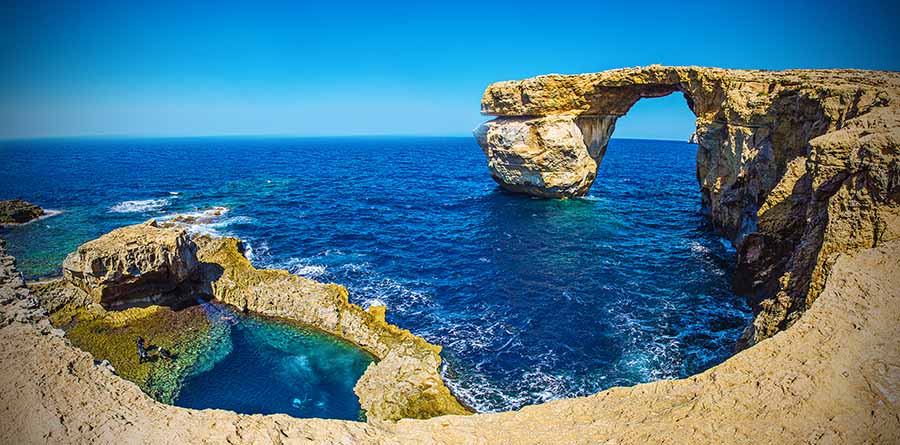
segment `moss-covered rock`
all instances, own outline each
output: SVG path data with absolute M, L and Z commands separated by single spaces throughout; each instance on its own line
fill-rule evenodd
M 51 322 L 66 331 L 67 336 L 75 346 L 92 354 L 97 361 L 107 360 L 120 376 L 135 383 L 144 391 L 155 399 L 165 403 L 172 403 L 177 397 L 182 382 L 197 369 L 201 358 L 228 338 L 227 326 L 211 322 L 201 306 L 193 306 L 177 311 L 161 306 L 151 306 L 144 308 L 133 308 L 121 311 L 107 311 L 96 305 L 87 307 L 70 304 L 51 314 Z M 149 361 L 140 362 L 137 354 L 136 339 L 143 336 L 148 348 L 152 345 L 170 351 L 174 358 L 168 359 L 151 351 Z

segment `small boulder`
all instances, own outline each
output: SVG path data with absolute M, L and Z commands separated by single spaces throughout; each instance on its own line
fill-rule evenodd
M 78 247 L 76 251 L 68 255 L 63 264 L 63 273 L 65 280 L 91 295 L 94 301 L 106 307 L 144 302 L 149 303 L 158 303 L 170 300 L 173 292 L 191 284 L 199 269 L 199 263 L 196 255 L 197 247 L 185 230 L 180 228 L 161 228 L 152 220 L 146 223 L 120 228 Z
M 38 218 L 44 215 L 44 210 L 37 206 L 22 200 L 4 200 L 0 202 L 0 224 L 22 224 Z

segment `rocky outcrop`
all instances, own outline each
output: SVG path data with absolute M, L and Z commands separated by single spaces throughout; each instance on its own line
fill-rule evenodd
M 290 418 L 285 415 L 243 415 L 221 410 L 192 410 L 158 403 L 107 367 L 45 328 L 46 315 L 19 319 L 0 326 L 0 429 L 0 443 L 247 443 L 260 444 L 311 443 L 332 444 L 435 443 L 439 444 L 484 443 L 546 444 L 551 443 L 723 443 L 900 443 L 900 351 L 895 342 L 900 332 L 900 240 L 851 255 L 837 256 L 827 286 L 810 310 L 794 326 L 706 371 L 686 379 L 661 381 L 624 388 L 613 388 L 591 396 L 550 402 L 511 412 L 462 416 L 444 416 L 426 420 L 407 419 L 392 423 Z M 20 310 L 19 302 L 31 298 L 12 266 L 13 261 L 0 250 L 0 295 L 16 295 L 14 300 L 0 304 L 0 313 L 8 319 Z
M 207 345 L 192 346 L 198 330 L 210 330 L 204 323 L 192 323 L 189 311 L 174 313 L 165 307 L 152 310 L 134 308 L 119 312 L 108 312 L 102 308 L 90 308 L 78 294 L 83 291 L 106 308 L 124 303 L 174 301 L 167 293 L 192 301 L 198 293 L 243 310 L 299 322 L 352 342 L 375 356 L 379 361 L 370 365 L 355 387 L 361 406 L 371 419 L 394 420 L 405 418 L 425 418 L 448 414 L 466 414 L 470 412 L 449 391 L 439 373 L 441 364 L 440 347 L 386 322 L 384 307 L 372 307 L 368 311 L 349 302 L 347 289 L 340 285 L 322 283 L 292 274 L 284 270 L 256 269 L 244 255 L 240 241 L 234 238 L 190 237 L 181 225 L 175 222 L 162 226 L 153 221 L 121 228 L 80 246 L 64 263 L 64 279 L 71 286 L 49 283 L 38 286 L 44 305 L 62 325 L 69 325 L 73 342 L 109 361 L 145 390 L 153 389 L 161 400 L 171 400 L 177 392 L 177 380 L 183 373 L 166 371 L 158 376 L 135 364 L 132 340 L 139 335 L 163 342 L 162 346 L 180 353 L 186 361 Z M 178 332 L 156 332 L 154 320 L 165 320 L 168 326 L 190 325 L 193 337 L 178 338 Z M 110 325 L 130 313 L 135 315 L 128 327 L 119 327 L 116 335 L 104 336 Z M 174 363 L 175 371 L 188 369 L 190 364 Z M 167 383 L 161 390 L 150 381 Z M 123 338 L 125 329 L 131 334 Z
M 91 295 L 98 304 L 108 307 L 139 302 L 159 302 L 168 299 L 170 293 L 183 286 L 190 287 L 192 279 L 196 276 L 199 265 L 196 255 L 196 246 L 184 230 L 159 227 L 153 220 L 143 224 L 121 228 L 78 247 L 76 251 L 68 255 L 63 264 L 63 275 L 67 281 Z
M 747 345 L 768 337 L 794 323 L 820 294 L 835 254 L 854 252 L 900 236 L 900 73 L 847 70 L 744 71 L 709 68 L 652 66 L 580 75 L 554 75 L 491 84 L 482 97 L 482 113 L 499 117 L 476 129 L 476 138 L 486 153 L 491 176 L 505 189 L 545 197 L 581 196 L 590 188 L 617 120 L 642 98 L 657 97 L 680 92 L 697 118 L 697 175 L 704 209 L 717 228 L 738 246 L 737 288 L 748 297 L 757 316 L 744 338 Z
M 186 378 L 203 370 L 209 357 L 220 357 L 230 349 L 229 328 L 223 323 L 214 323 L 204 307 L 195 305 L 177 310 L 164 306 L 133 307 L 123 310 L 106 310 L 95 304 L 83 306 L 76 303 L 70 303 L 50 313 L 51 323 L 65 330 L 66 338 L 75 346 L 91 354 L 96 361 L 110 364 L 118 376 L 135 383 L 147 394 L 159 401 L 173 404 L 180 392 Z M 148 345 L 168 351 L 167 359 L 152 354 L 147 362 L 140 361 L 136 353 L 136 340 L 138 336 L 147 339 Z M 38 288 L 32 291 L 44 301 L 48 289 Z
M 552 115 L 541 117 L 514 117 L 499 119 L 485 123 L 476 130 L 476 137 L 488 157 L 488 164 L 492 177 L 507 190 L 543 197 L 561 197 L 580 196 L 586 194 L 595 178 L 599 163 L 606 149 L 606 143 L 613 130 L 615 119 L 600 117 L 579 118 L 573 115 Z
M 39 301 L 31 295 L 26 287 L 22 275 L 15 269 L 15 259 L 11 256 L 7 255 L 5 249 L 5 241 L 0 238 L 0 309 L 0 328 L 14 322 L 34 324 L 43 332 L 50 330 L 50 323 L 47 317 L 47 311 L 41 306 Z
M 0 203 L 0 224 L 22 224 L 39 218 L 45 214 L 44 210 L 37 206 L 22 200 L 2 200 Z
M 233 238 L 212 238 L 203 236 L 195 239 L 200 247 L 198 256 L 202 264 L 202 281 L 207 287 L 205 291 L 217 300 L 256 313 L 298 321 L 345 339 L 373 354 L 379 361 L 370 365 L 354 389 L 367 416 L 374 419 L 393 420 L 404 418 L 426 418 L 447 414 L 469 414 L 468 410 L 452 395 L 439 374 L 441 348 L 385 321 L 385 308 L 376 306 L 367 311 L 349 302 L 347 289 L 341 285 L 321 283 L 280 270 L 255 269 L 243 254 L 240 242 Z

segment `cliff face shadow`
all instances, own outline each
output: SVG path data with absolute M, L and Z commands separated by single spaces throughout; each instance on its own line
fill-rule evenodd
M 199 266 L 198 277 L 194 285 L 195 292 L 207 299 L 213 299 L 213 294 L 212 283 L 220 279 L 224 273 L 224 269 L 221 265 L 213 263 L 200 261 Z
M 134 308 L 144 308 L 155 305 L 167 307 L 175 311 L 180 311 L 213 299 L 211 283 L 219 279 L 223 273 L 223 269 L 219 264 L 200 262 L 196 276 L 189 280 L 180 284 L 171 292 L 160 293 L 141 298 L 125 300 L 111 305 L 103 305 L 104 309 L 119 311 Z

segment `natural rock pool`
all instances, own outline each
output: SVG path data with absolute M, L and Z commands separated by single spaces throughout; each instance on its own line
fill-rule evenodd
M 292 322 L 241 312 L 230 306 L 199 300 L 198 304 L 178 309 L 157 306 L 105 312 L 98 308 L 84 309 L 65 307 L 53 313 L 50 318 L 56 326 L 63 328 L 74 345 L 91 353 L 97 361 L 109 361 L 118 375 L 135 383 L 147 393 L 162 402 L 197 409 L 216 408 L 251 414 L 285 413 L 297 417 L 314 417 L 356 420 L 361 418 L 360 403 L 352 389 L 374 358 L 340 338 Z M 138 360 L 136 346 L 137 337 L 145 339 L 148 356 L 146 360 Z
M 232 410 L 239 413 L 256 414 L 284 413 L 297 417 L 313 417 L 358 420 L 361 416 L 359 402 L 352 389 L 373 358 L 356 347 L 329 335 L 300 327 L 294 324 L 253 315 L 241 314 L 226 306 L 206 303 L 203 307 L 214 321 L 229 326 L 228 333 L 222 339 L 221 347 L 213 349 L 210 355 L 201 358 L 201 371 L 187 378 L 174 405 L 200 409 L 211 408 Z
M 214 221 L 193 225 L 193 231 L 240 236 L 251 249 L 249 256 L 257 267 L 281 268 L 321 281 L 332 281 L 349 287 L 351 301 L 362 305 L 385 304 L 388 321 L 442 346 L 447 384 L 469 405 L 480 411 L 506 410 L 553 399 L 590 394 L 610 387 L 691 375 L 723 361 L 733 353 L 733 345 L 751 317 L 744 300 L 731 292 L 732 252 L 702 215 L 695 169 L 696 146 L 674 141 L 612 140 L 590 194 L 583 199 L 541 200 L 505 193 L 487 176 L 483 154 L 472 138 L 335 138 L 329 139 L 197 138 L 142 140 L 58 140 L 0 143 L 0 191 L 63 214 L 1 232 L 25 275 L 32 278 L 56 274 L 65 255 L 80 244 L 121 226 L 217 206 L 230 209 Z M 215 363 L 224 370 L 188 382 L 178 403 L 261 412 L 296 412 L 332 400 L 326 388 L 342 386 L 325 374 L 342 372 L 323 364 L 308 367 L 279 363 L 276 339 L 289 334 L 268 327 L 258 344 L 244 331 L 234 330 L 234 358 Z M 226 392 L 234 381 L 215 381 L 242 375 L 252 389 L 308 368 L 303 380 L 311 385 L 309 401 L 284 388 L 285 396 L 261 406 L 241 405 Z M 355 418 L 355 413 L 313 415 Z

